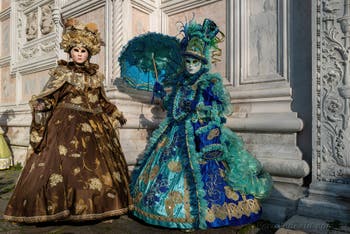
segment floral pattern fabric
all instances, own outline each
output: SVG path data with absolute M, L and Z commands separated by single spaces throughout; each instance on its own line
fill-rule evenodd
M 167 109 L 167 117 L 153 133 L 143 157 L 133 173 L 131 187 L 131 191 L 135 208 L 132 214 L 148 223 L 172 228 L 189 229 L 204 229 L 230 225 L 238 226 L 254 222 L 260 218 L 262 211 L 258 200 L 267 196 L 271 187 L 271 177 L 263 171 L 260 163 L 249 152 L 244 149 L 242 141 L 230 130 L 224 127 L 225 120 L 225 114 L 229 112 L 229 96 L 225 91 L 221 78 L 218 74 L 210 74 L 206 68 L 202 68 L 197 74 L 191 75 L 185 71 L 177 80 L 170 84 L 171 92 L 164 100 L 164 105 Z
M 127 166 L 116 131 L 113 127 L 111 117 L 121 116 L 121 112 L 112 104 L 107 99 L 103 89 L 101 74 L 94 72 L 95 69 L 77 68 L 72 64 L 60 64 L 54 72 L 43 93 L 32 99 L 31 104 L 38 102 L 45 102 L 45 109 L 40 113 L 34 111 L 30 138 L 32 150 L 6 209 L 4 218 L 11 221 L 31 223 L 48 221 L 67 220 L 79 221 L 99 219 L 124 214 L 131 208 L 131 197 L 128 189 L 129 179 Z M 36 119 L 37 114 L 42 115 Z

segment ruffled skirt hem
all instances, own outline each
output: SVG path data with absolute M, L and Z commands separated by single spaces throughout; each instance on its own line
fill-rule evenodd
M 71 215 L 69 210 L 65 210 L 58 213 L 52 215 L 32 216 L 26 216 L 18 217 L 20 216 L 3 215 L 3 218 L 8 221 L 14 222 L 25 223 L 40 223 L 45 222 L 66 221 L 72 221 L 74 222 L 87 221 L 103 219 L 111 217 L 118 216 L 128 213 L 129 210 L 132 209 L 132 205 L 127 208 L 123 208 L 116 210 L 107 211 L 102 213 L 93 214 Z

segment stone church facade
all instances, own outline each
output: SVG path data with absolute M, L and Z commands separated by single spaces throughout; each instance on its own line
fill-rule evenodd
M 85 23 L 94 22 L 98 25 L 106 45 L 98 56 L 92 57 L 92 62 L 98 63 L 106 76 L 105 86 L 109 97 L 124 113 L 129 122 L 120 131 L 122 145 L 131 170 L 142 153 L 150 134 L 164 117 L 164 113 L 157 105 L 150 105 L 151 95 L 133 91 L 120 82 L 120 69 L 118 65 L 118 55 L 128 40 L 143 33 L 154 31 L 177 36 L 179 23 L 194 18 L 201 23 L 205 17 L 214 20 L 225 34 L 225 42 L 220 45 L 222 52 L 221 61 L 211 68 L 224 77 L 230 94 L 234 112 L 228 119 L 227 125 L 242 137 L 248 150 L 261 161 L 274 180 L 274 189 L 270 197 L 263 202 L 265 218 L 275 223 L 282 223 L 295 215 L 347 222 L 350 218 L 350 131 L 348 126 L 350 89 L 350 51 L 350 0 L 114 0 L 14 0 L 0 0 L 0 124 L 11 147 L 14 163 L 25 163 L 29 137 L 29 126 L 32 118 L 28 102 L 32 95 L 39 93 L 48 78 L 48 71 L 54 67 L 57 59 L 69 59 L 59 46 L 62 32 L 62 19 L 74 17 Z

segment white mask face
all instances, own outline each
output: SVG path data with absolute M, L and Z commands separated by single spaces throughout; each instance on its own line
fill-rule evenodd
M 202 64 L 200 60 L 195 58 L 187 57 L 185 59 L 185 63 L 186 69 L 188 72 L 188 73 L 192 74 L 196 74 L 201 68 Z
M 89 55 L 88 50 L 83 47 L 73 47 L 70 52 L 71 57 L 74 62 L 80 64 L 84 63 L 88 58 Z

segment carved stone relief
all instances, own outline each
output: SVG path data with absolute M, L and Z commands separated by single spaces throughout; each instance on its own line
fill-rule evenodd
M 26 15 L 27 20 L 26 27 L 26 37 L 27 41 L 30 41 L 36 38 L 37 38 L 38 33 L 37 16 L 37 12 L 31 11 L 33 12 L 28 13 L 27 17 Z
M 320 26 L 320 38 L 317 42 L 318 54 L 317 78 L 319 99 L 317 105 L 317 122 L 318 142 L 317 163 L 317 178 L 322 181 L 336 183 L 350 184 L 350 130 L 348 125 L 350 116 L 350 109 L 349 105 L 350 93 L 350 40 L 349 36 L 350 30 L 349 26 L 350 22 L 350 0 L 322 0 L 322 4 L 318 6 L 319 13 L 321 18 L 318 22 Z
M 17 26 L 16 33 L 16 41 L 17 47 L 15 48 L 16 52 L 14 55 L 14 60 L 12 63 L 12 69 L 22 71 L 29 68 L 29 64 L 33 63 L 30 69 L 40 69 L 40 66 L 45 66 L 52 60 L 47 60 L 47 58 L 54 56 L 56 47 L 55 42 L 56 37 L 54 36 L 55 26 L 53 19 L 53 10 L 55 5 L 53 1 L 47 2 L 42 6 L 39 1 L 19 1 L 17 3 L 16 26 Z M 43 62 L 39 67 L 37 61 L 42 59 L 48 62 L 47 63 Z
M 42 34 L 45 35 L 53 31 L 54 24 L 52 18 L 52 9 L 50 5 L 45 5 L 41 7 L 41 23 L 40 25 L 41 29 L 40 29 Z
M 31 47 L 22 49 L 21 48 L 20 53 L 24 59 L 28 59 L 32 58 L 36 56 L 40 50 L 38 45 Z

